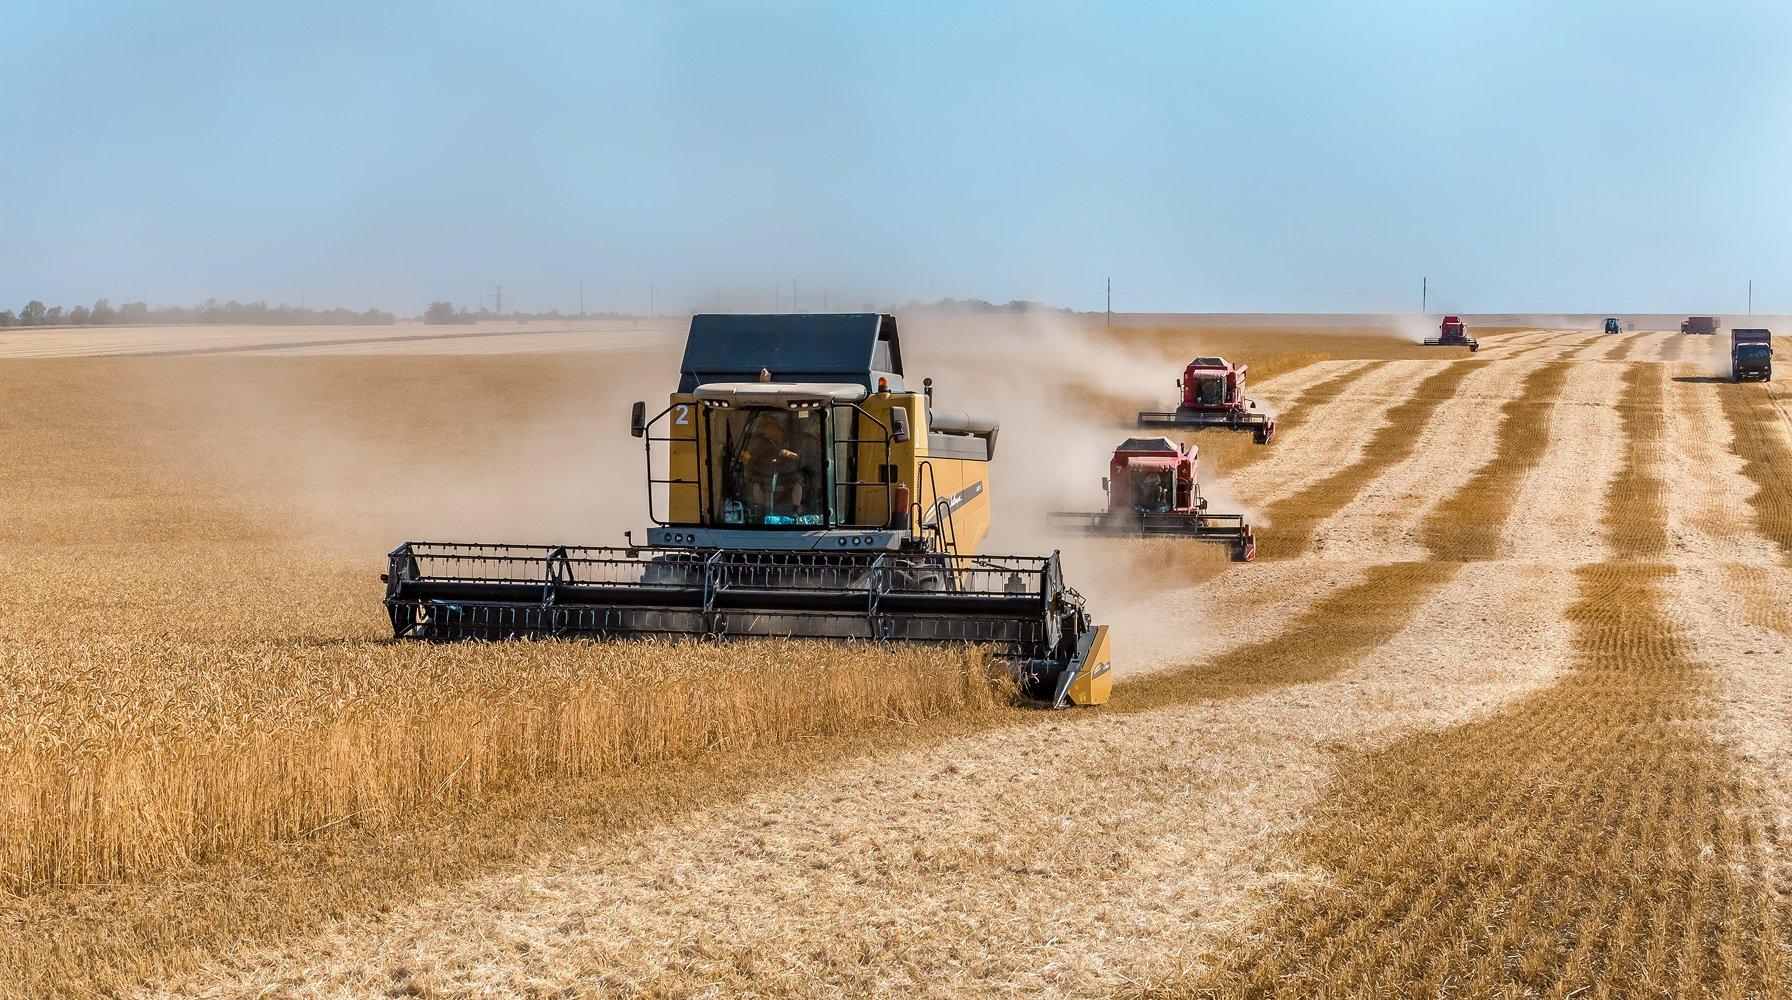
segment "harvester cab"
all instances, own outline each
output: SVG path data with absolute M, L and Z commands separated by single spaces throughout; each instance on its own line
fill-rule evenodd
M 1620 321 L 1617 317 L 1607 317 L 1604 321 L 1604 333 L 1609 334 L 1614 334 L 1622 332 L 1622 327 Z
M 1180 395 L 1179 407 L 1174 411 L 1143 411 L 1138 414 L 1138 426 L 1142 428 L 1181 428 L 1194 429 L 1213 427 L 1252 431 L 1255 443 L 1266 444 L 1274 437 L 1275 421 L 1267 415 L 1255 412 L 1258 404 L 1244 395 L 1248 365 L 1235 365 L 1217 357 L 1199 357 L 1190 362 L 1177 385 Z
M 1000 428 L 995 419 L 934 407 L 931 379 L 917 392 L 906 385 L 895 319 L 881 314 L 699 315 L 693 318 L 677 386 L 665 407 L 651 416 L 644 401 L 634 404 L 630 432 L 645 443 L 650 521 L 643 545 L 584 547 L 407 543 L 391 553 L 386 600 L 396 636 L 428 639 L 584 636 L 780 636 L 854 640 L 985 644 L 1010 667 L 1024 694 L 1055 706 L 1102 704 L 1113 684 L 1106 626 L 1093 624 L 1080 593 L 1065 584 L 1059 556 L 991 556 L 977 553 L 990 525 L 989 469 Z
M 1478 341 L 1468 336 L 1465 323 L 1459 316 L 1445 315 L 1440 324 L 1438 337 L 1426 339 L 1423 344 L 1430 346 L 1466 346 L 1472 354 L 1478 350 Z
M 1253 560 L 1256 549 L 1254 531 L 1241 514 L 1217 514 L 1208 512 L 1208 501 L 1200 492 L 1197 477 L 1198 448 L 1188 445 L 1179 445 L 1165 437 L 1139 437 L 1127 439 L 1115 448 L 1109 463 L 1109 475 L 1101 481 L 1108 498 L 1107 509 L 1099 512 L 1052 512 L 1048 520 L 1053 527 L 1081 534 L 1111 536 L 1178 536 L 1226 544 L 1237 561 Z

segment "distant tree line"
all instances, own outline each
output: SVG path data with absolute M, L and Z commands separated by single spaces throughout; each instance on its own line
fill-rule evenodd
M 397 321 L 394 314 L 375 309 L 358 312 L 343 308 L 315 309 L 284 304 L 272 306 L 265 302 L 242 303 L 232 300 L 220 303 L 213 298 L 196 307 L 165 306 L 152 308 L 143 302 L 127 302 L 115 308 L 103 297 L 90 306 L 77 306 L 66 311 L 60 306 L 47 307 L 40 300 L 31 300 L 16 314 L 10 310 L 0 310 L 0 328 L 74 325 L 104 326 L 138 324 L 182 325 L 197 324 L 266 325 L 390 325 Z
M 576 319 L 601 319 L 608 320 L 641 318 L 631 314 L 614 312 L 563 313 L 556 308 L 544 313 L 531 313 L 508 311 L 501 314 L 493 312 L 483 306 L 476 311 L 470 311 L 464 306 L 457 309 L 451 302 L 437 301 L 429 304 L 423 315 L 423 322 L 427 325 L 460 325 L 480 322 L 511 321 L 522 324 L 534 321 L 554 321 Z

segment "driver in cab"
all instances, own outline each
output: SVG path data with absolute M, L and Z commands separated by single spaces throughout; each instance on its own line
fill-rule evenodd
M 793 442 L 782 421 L 762 418 L 757 424 L 741 456 L 751 502 L 769 521 L 803 513 L 809 494 L 808 481 L 815 465 L 800 431 Z

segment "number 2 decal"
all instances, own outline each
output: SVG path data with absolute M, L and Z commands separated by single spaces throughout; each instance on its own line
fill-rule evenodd
M 677 425 L 688 425 L 690 412 L 691 407 L 687 404 L 678 404 L 674 406 L 674 423 Z

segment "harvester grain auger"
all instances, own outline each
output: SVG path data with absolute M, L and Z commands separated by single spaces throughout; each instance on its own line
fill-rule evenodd
M 1273 439 L 1275 428 L 1275 420 L 1266 414 L 1256 412 L 1256 402 L 1243 396 L 1248 365 L 1234 365 L 1221 358 L 1204 357 L 1191 360 L 1177 384 L 1180 394 L 1179 406 L 1173 411 L 1140 411 L 1136 424 L 1141 428 L 1164 428 L 1195 429 L 1216 427 L 1251 431 L 1256 444 L 1267 444 Z
M 1254 531 L 1242 514 L 1211 513 L 1197 483 L 1197 450 L 1162 437 L 1128 439 L 1115 448 L 1103 486 L 1108 496 L 1107 510 L 1088 512 L 1051 512 L 1047 522 L 1054 528 L 1087 535 L 1135 537 L 1174 536 L 1226 544 L 1235 561 L 1253 560 L 1256 550 Z
M 1105 703 L 1113 685 L 1106 625 L 1093 624 L 1081 595 L 1064 582 L 1059 556 L 996 556 L 977 553 L 990 524 L 989 468 L 997 437 L 997 421 L 933 406 L 930 378 L 919 393 L 906 387 L 895 319 L 878 313 L 817 315 L 698 315 L 692 321 L 677 389 L 657 416 L 636 402 L 631 431 L 646 444 L 650 521 L 644 543 L 605 547 L 408 542 L 390 553 L 385 598 L 396 637 L 433 640 L 633 636 L 781 636 L 874 641 L 983 644 L 1009 664 L 1024 694 L 1057 707 Z

